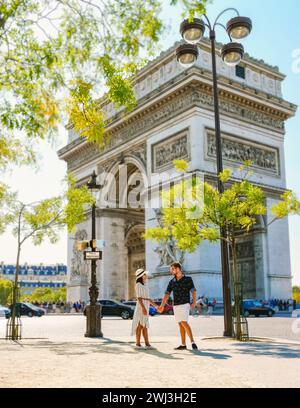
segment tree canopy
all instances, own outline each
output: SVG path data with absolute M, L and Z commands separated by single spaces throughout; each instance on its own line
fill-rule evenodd
M 202 182 L 204 188 L 196 188 L 196 183 L 202 183 L 197 179 L 182 180 L 169 189 L 162 192 L 164 207 L 162 211 L 162 218 L 160 226 L 146 229 L 146 238 L 162 241 L 175 240 L 177 246 L 183 251 L 194 252 L 204 239 L 214 243 L 221 239 L 220 228 L 227 228 L 227 242 L 232 245 L 237 230 L 245 234 L 249 232 L 256 224 L 259 216 L 263 216 L 267 213 L 265 193 L 262 188 L 253 184 L 249 179 L 252 174 L 248 167 L 252 164 L 247 162 L 240 169 L 240 180 L 232 181 L 232 171 L 226 168 L 219 176 L 222 182 L 226 184 L 226 189 L 222 194 L 218 191 L 217 187 L 207 182 Z M 269 221 L 268 225 L 289 215 L 300 214 L 300 202 L 292 191 L 286 191 L 278 202 L 272 206 L 271 211 L 273 218 Z M 187 164 L 183 161 L 175 161 L 174 164 L 178 171 L 184 173 L 187 169 Z
M 87 208 L 92 205 L 94 199 L 87 186 L 77 187 L 75 181 L 69 176 L 65 187 L 65 191 L 59 196 L 45 199 L 35 202 L 29 203 L 24 203 L 17 198 L 17 194 L 8 192 L 4 193 L 0 199 L 0 233 L 3 233 L 7 228 L 11 228 L 13 234 L 18 240 L 18 246 L 21 246 L 26 240 L 31 239 L 35 245 L 39 245 L 45 238 L 49 239 L 51 243 L 55 243 L 59 238 L 59 232 L 66 226 L 71 233 L 74 230 L 76 225 L 84 220 Z
M 61 124 L 71 121 L 77 133 L 102 147 L 105 141 L 103 137 L 106 120 L 99 99 L 103 95 L 117 107 L 125 107 L 125 112 L 135 107 L 135 98 L 132 87 L 132 80 L 136 70 L 144 65 L 148 58 L 155 54 L 164 25 L 160 14 L 163 3 L 161 0 L 0 0 L 0 121 L 1 125 L 0 142 L 0 171 L 12 163 L 21 164 L 33 163 L 36 158 L 37 141 L 41 139 L 53 140 Z M 203 12 L 207 0 L 170 0 L 169 3 L 176 7 L 180 2 L 184 6 L 185 12 L 191 16 Z
M 59 302 L 66 302 L 66 287 L 61 288 L 57 289 L 46 288 L 40 287 L 41 288 L 36 288 L 32 293 L 31 295 L 26 294 L 22 294 L 21 299 L 22 301 L 37 302 L 43 303 L 44 302 L 50 302 L 54 303 Z
M 12 294 L 13 284 L 10 280 L 0 278 L 0 305 L 6 305 L 10 303 L 12 298 Z

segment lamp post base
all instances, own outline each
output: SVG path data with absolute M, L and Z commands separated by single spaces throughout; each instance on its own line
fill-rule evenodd
M 103 334 L 101 330 L 101 305 L 97 305 L 93 306 L 89 305 L 86 308 L 86 318 L 87 316 L 86 325 L 86 330 L 85 337 L 89 337 L 93 338 L 98 337 L 103 337 Z

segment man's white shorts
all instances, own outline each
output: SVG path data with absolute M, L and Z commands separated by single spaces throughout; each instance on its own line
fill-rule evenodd
M 173 306 L 174 313 L 174 317 L 175 317 L 177 323 L 184 321 L 188 322 L 190 310 L 190 305 L 188 302 L 187 304 L 177 305 Z

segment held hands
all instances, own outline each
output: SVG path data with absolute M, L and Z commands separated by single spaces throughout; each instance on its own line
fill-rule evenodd
M 147 316 L 148 312 L 147 314 L 147 311 L 145 307 L 142 308 L 143 314 L 145 316 Z
M 163 313 L 164 309 L 164 308 L 161 304 L 157 309 L 158 313 Z

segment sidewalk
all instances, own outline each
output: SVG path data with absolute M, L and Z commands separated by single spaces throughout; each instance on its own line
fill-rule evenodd
M 300 343 L 289 341 L 265 339 L 241 343 L 231 339 L 217 338 L 209 338 L 197 339 L 199 351 L 176 351 L 172 349 L 178 345 L 178 337 L 153 337 L 152 344 L 158 349 L 151 351 L 135 350 L 132 337 L 120 337 L 97 339 L 78 337 L 60 337 L 25 339 L 20 342 L 0 340 L 0 387 L 93 387 L 97 388 L 110 387 L 209 387 L 300 387 L 299 367 L 300 363 Z

